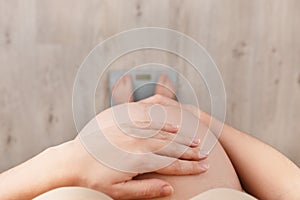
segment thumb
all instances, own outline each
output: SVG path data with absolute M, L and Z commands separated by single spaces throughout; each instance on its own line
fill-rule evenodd
M 159 179 L 145 179 L 143 180 L 131 180 L 129 181 L 116 184 L 113 187 L 114 192 L 112 197 L 115 199 L 142 199 L 158 197 L 163 197 L 171 195 L 173 193 L 173 189 L 171 185 L 169 183 Z

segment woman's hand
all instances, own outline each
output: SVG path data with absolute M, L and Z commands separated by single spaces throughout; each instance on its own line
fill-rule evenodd
M 206 126 L 210 126 L 209 125 L 213 119 L 210 115 L 202 111 L 198 108 L 192 105 L 186 104 L 182 104 L 174 100 L 158 94 L 157 94 L 145 99 L 144 99 L 138 102 L 150 104 L 159 104 L 167 106 L 171 106 L 180 107 L 190 112 L 196 117 L 197 117 L 200 119 L 201 116 L 201 122 L 203 122 Z
M 197 147 L 199 143 L 199 139 L 186 136 L 181 136 L 177 137 L 176 133 L 179 127 L 177 125 L 166 123 L 158 130 L 157 124 L 152 124 L 147 120 L 147 116 L 144 112 L 149 105 L 132 103 L 129 110 L 131 117 L 132 123 L 124 125 L 122 124 L 117 124 L 113 116 L 113 107 L 107 110 L 98 115 L 96 119 L 88 124 L 74 141 L 75 151 L 79 151 L 74 155 L 80 156 L 75 161 L 75 165 L 80 167 L 78 174 L 79 186 L 88 187 L 103 192 L 116 199 L 141 199 L 159 197 L 170 195 L 173 190 L 169 183 L 158 179 L 134 180 L 134 177 L 141 173 L 152 172 L 156 172 L 161 174 L 176 175 L 198 174 L 206 171 L 208 166 L 203 160 L 204 158 Z M 115 146 L 124 151 L 133 153 L 130 155 L 125 154 L 126 158 L 120 161 L 119 156 L 123 156 L 116 153 Z M 93 145 L 95 141 L 99 141 L 108 140 L 109 143 L 100 142 L 101 146 Z M 162 168 L 160 163 L 165 163 L 165 160 L 169 164 Z M 135 154 L 141 154 L 141 157 L 135 157 Z M 110 143 L 113 147 L 107 146 Z

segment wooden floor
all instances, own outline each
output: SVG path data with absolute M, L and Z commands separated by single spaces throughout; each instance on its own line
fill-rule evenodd
M 133 28 L 151 26 L 170 28 L 184 33 L 195 39 L 207 49 L 217 64 L 224 80 L 227 96 L 227 115 L 226 122 L 272 145 L 285 154 L 300 166 L 300 11 L 300 1 L 296 0 L 254 0 L 250 1 L 222 0 L 190 0 L 186 1 L 172 0 L 90 0 L 42 0 L 0 0 L 0 168 L 0 172 L 31 157 L 46 148 L 70 139 L 76 136 L 72 113 L 72 90 L 77 70 L 85 57 L 95 45 L 114 34 Z M 122 68 L 152 61 L 175 65 L 187 65 L 170 55 L 149 51 L 131 53 L 114 63 L 112 67 Z M 107 84 L 104 78 L 97 94 L 99 110 L 106 105 L 108 98 L 102 93 L 107 91 Z M 208 98 L 200 84 L 197 91 L 203 102 L 203 109 L 209 109 Z M 184 67 L 180 71 L 193 82 L 198 81 L 190 67 Z M 179 85 L 179 91 L 184 90 Z

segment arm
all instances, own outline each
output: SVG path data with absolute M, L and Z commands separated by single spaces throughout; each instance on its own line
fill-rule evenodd
M 173 192 L 172 186 L 168 182 L 158 179 L 133 180 L 138 173 L 131 173 L 113 169 L 98 161 L 87 151 L 81 140 L 78 137 L 73 140 L 56 147 L 52 147 L 24 163 L 6 172 L 0 174 L 0 195 L 1 199 L 31 199 L 36 196 L 55 188 L 67 186 L 77 186 L 90 188 L 104 193 L 116 199 L 141 199 L 168 196 Z M 149 163 L 153 165 L 164 159 L 175 159 L 176 161 L 162 169 L 152 170 L 158 173 L 165 174 L 179 175 L 198 174 L 206 171 L 207 169 L 203 167 L 204 162 L 201 160 L 198 148 L 192 148 L 199 144 L 193 143 L 190 139 L 181 137 L 171 144 L 170 147 L 182 147 L 188 149 L 179 157 L 191 160 L 177 160 L 173 157 L 178 153 L 174 148 L 167 149 L 161 152 L 156 151 L 152 157 L 146 157 L 139 160 L 129 159 L 124 162 L 129 165 L 134 167 Z M 165 131 L 156 132 L 156 134 L 146 139 L 141 139 L 124 134 L 115 124 L 102 131 L 111 139 L 110 141 L 116 144 L 122 140 L 124 151 L 137 152 L 141 152 L 141 149 L 146 152 L 152 152 L 156 149 L 160 149 L 165 143 L 170 143 L 174 138 L 174 133 L 178 130 L 177 126 L 167 125 L 164 128 Z M 100 119 L 106 122 L 113 121 L 109 112 L 100 115 Z M 135 128 L 135 134 L 143 133 L 144 129 L 139 129 Z M 111 153 L 109 149 L 104 149 L 104 152 L 107 156 Z M 90 125 L 95 125 L 95 123 L 88 123 L 86 131 Z M 149 172 L 147 171 L 141 171 L 140 173 Z M 95 122 L 96 120 L 90 121 Z
M 0 193 L 1 199 L 31 199 L 36 196 L 51 189 L 68 185 L 75 185 L 77 182 L 75 174 L 69 173 L 71 172 L 66 173 L 66 168 L 73 171 L 74 169 L 66 160 L 64 156 L 73 156 L 71 155 L 67 155 L 71 152 L 69 150 L 72 144 L 69 142 L 60 147 L 54 148 L 50 148 L 44 151 L 35 157 L 20 165 L 5 172 L 0 175 Z M 64 152 L 60 152 L 62 148 L 66 150 Z
M 87 152 L 77 139 L 66 143 L 59 146 L 50 148 L 22 164 L 5 172 L 0 175 L 0 193 L 1 199 L 7 200 L 12 199 L 31 199 L 50 190 L 61 187 L 72 186 L 77 186 L 90 188 L 105 193 L 114 198 L 120 199 L 127 198 L 138 199 L 167 196 L 171 194 L 173 190 L 171 185 L 167 182 L 159 179 L 135 180 L 131 179 L 138 174 L 123 173 L 109 168 L 97 161 Z M 207 170 L 200 166 L 198 161 L 183 161 L 181 162 L 176 162 L 172 165 L 158 171 L 158 173 L 165 174 L 173 174 L 177 175 L 192 174 L 198 174 Z
M 223 131 L 219 140 L 227 153 L 235 168 L 239 176 L 243 186 L 246 191 L 260 199 L 300 199 L 300 171 L 298 167 L 285 156 L 270 146 L 256 139 L 229 126 L 225 125 Z
M 298 166 L 277 150 L 253 137 L 229 126 L 225 124 L 224 125 L 222 132 L 220 136 L 219 141 L 228 155 L 239 177 L 243 187 L 247 192 L 260 199 L 270 199 L 279 200 L 284 199 L 295 200 L 300 199 L 300 170 Z M 200 113 L 202 121 L 208 126 L 211 121 L 215 122 L 216 126 L 220 126 L 219 121 L 213 118 L 206 113 L 199 110 L 196 112 Z M 188 107 L 189 110 L 195 110 L 195 108 Z M 209 128 L 214 132 L 214 126 Z

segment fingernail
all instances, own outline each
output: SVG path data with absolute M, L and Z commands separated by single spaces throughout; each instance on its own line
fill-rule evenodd
M 179 129 L 179 125 L 173 125 L 172 123 L 171 127 L 172 129 L 177 130 Z
M 200 168 L 204 170 L 207 170 L 209 167 L 209 165 L 205 163 L 200 163 Z
M 199 145 L 198 144 L 200 143 L 200 139 L 195 139 L 193 140 L 193 144 Z
M 174 189 L 170 186 L 168 185 L 166 185 L 162 187 L 161 194 L 163 196 L 167 196 L 171 194 L 172 194 L 173 190 Z
M 201 152 L 200 151 L 199 158 L 201 159 L 205 158 L 209 155 Z

